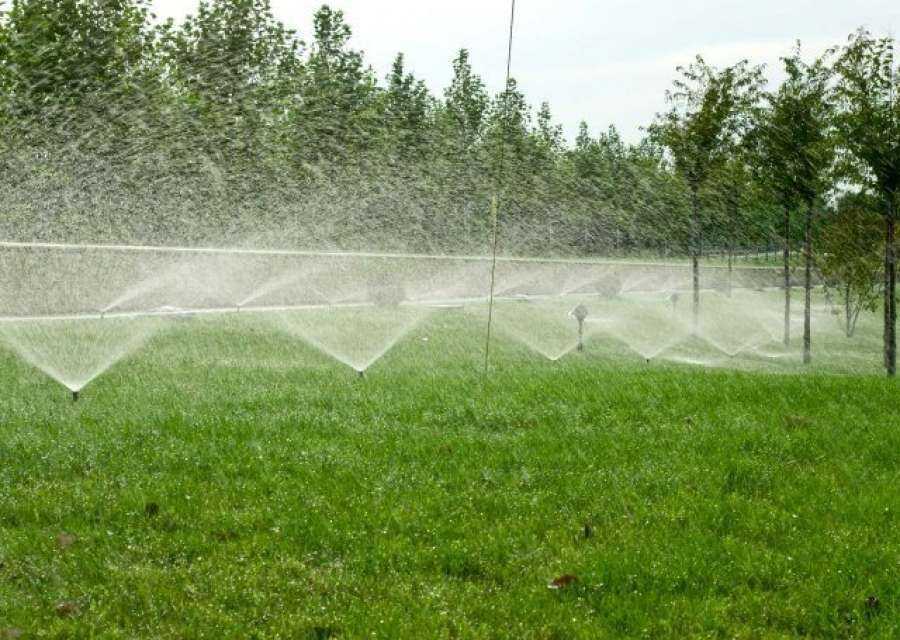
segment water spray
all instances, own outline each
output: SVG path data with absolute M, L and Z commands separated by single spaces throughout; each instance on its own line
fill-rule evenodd
M 578 338 L 577 351 L 582 352 L 584 351 L 584 324 L 589 314 L 587 307 L 583 304 L 579 304 L 570 312 L 570 316 L 576 320 L 578 324 Z

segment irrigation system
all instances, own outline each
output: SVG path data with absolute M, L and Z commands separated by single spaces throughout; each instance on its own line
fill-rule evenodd
M 501 256 L 464 254 L 441 254 L 386 252 L 268 249 L 233 247 L 213 247 L 191 246 L 75 243 L 0 241 L 0 248 L 14 249 L 49 250 L 75 252 L 88 251 L 127 252 L 157 254 L 180 254 L 288 257 L 382 259 L 460 262 L 511 263 L 638 267 L 689 270 L 691 266 L 687 260 L 680 262 L 664 262 L 640 260 L 618 260 L 606 258 L 568 257 Z M 740 270 L 772 271 L 774 267 L 751 265 L 740 265 Z M 727 270 L 727 265 L 704 265 L 704 269 Z

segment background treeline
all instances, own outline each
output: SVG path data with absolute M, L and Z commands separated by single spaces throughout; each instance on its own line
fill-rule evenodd
M 315 13 L 313 32 L 304 41 L 273 17 L 267 0 L 204 0 L 184 23 L 155 23 L 144 0 L 14 0 L 0 19 L 0 126 L 2 130 L 2 235 L 7 238 L 130 241 L 242 242 L 441 251 L 484 251 L 489 244 L 491 195 L 501 189 L 501 247 L 508 252 L 573 254 L 682 253 L 687 249 L 689 193 L 656 140 L 627 145 L 613 128 L 594 138 L 584 124 L 573 144 L 567 144 L 546 103 L 532 109 L 513 80 L 502 95 L 490 95 L 464 49 L 452 60 L 453 82 L 438 96 L 408 72 L 400 54 L 387 78 L 378 78 L 350 43 L 351 31 L 340 12 L 324 6 Z M 737 237 L 741 245 L 772 246 L 778 238 L 770 222 L 771 205 L 761 194 L 747 192 L 741 229 L 723 232 L 717 203 L 709 208 L 707 246 L 719 248 Z
M 0 234 L 4 239 L 144 243 L 216 243 L 298 247 L 480 253 L 491 247 L 493 199 L 499 197 L 499 250 L 518 254 L 691 256 L 694 267 L 694 307 L 699 310 L 699 259 L 712 251 L 732 259 L 744 250 L 782 252 L 786 290 L 801 268 L 808 293 L 816 274 L 843 306 L 849 335 L 861 310 L 885 308 L 885 364 L 893 371 L 896 315 L 894 230 L 900 186 L 900 80 L 893 38 L 877 38 L 862 30 L 812 63 L 798 50 L 783 59 L 785 81 L 767 88 L 762 69 L 744 61 L 720 70 L 700 59 L 679 70 L 661 112 L 638 144 L 626 144 L 613 127 L 595 138 L 584 123 L 570 145 L 545 104 L 532 108 L 513 79 L 500 95 L 490 95 L 464 49 L 454 58 L 452 83 L 438 96 L 408 71 L 399 53 L 387 78 L 378 78 L 350 43 L 351 31 L 341 12 L 322 5 L 305 41 L 278 21 L 266 0 L 203 0 L 181 24 L 156 22 L 146 0 L 13 0 L 0 17 Z M 809 353 L 809 296 L 805 339 Z

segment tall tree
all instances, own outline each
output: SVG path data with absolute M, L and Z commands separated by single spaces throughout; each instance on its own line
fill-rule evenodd
M 469 52 L 465 49 L 461 49 L 453 61 L 453 78 L 444 92 L 443 116 L 442 121 L 449 133 L 463 149 L 469 148 L 481 139 L 490 103 L 483 81 L 472 69 Z
M 81 106 L 93 96 L 111 98 L 131 82 L 141 69 L 152 38 L 149 22 L 149 0 L 118 0 L 114 2 L 94 2 L 87 0 L 14 0 L 8 11 L 0 15 L 3 27 L 0 31 L 0 86 L 8 115 L 33 125 L 30 118 L 39 118 L 45 126 L 49 119 L 69 117 L 71 109 Z
M 186 111 L 185 120 L 203 129 L 184 133 L 207 144 L 205 151 L 219 164 L 243 160 L 254 167 L 264 159 L 260 155 L 273 146 L 279 121 L 283 127 L 284 113 L 297 87 L 296 79 L 301 69 L 300 54 L 302 45 L 296 35 L 273 17 L 269 0 L 200 0 L 195 15 L 189 15 L 178 29 L 168 27 L 164 34 L 166 60 L 171 81 Z
M 745 236 L 746 218 L 745 202 L 748 198 L 752 187 L 751 182 L 752 178 L 745 151 L 742 145 L 735 145 L 726 158 L 712 175 L 711 196 L 719 212 L 719 216 L 714 216 L 713 221 L 721 230 L 721 240 L 724 241 L 727 254 L 727 268 L 726 293 L 730 298 L 733 293 L 733 272 L 736 247 L 739 239 Z
M 691 198 L 691 247 L 694 329 L 699 326 L 700 290 L 699 259 L 702 246 L 702 227 L 700 193 L 715 167 L 727 157 L 728 150 L 741 136 L 747 125 L 750 108 L 755 104 L 762 81 L 762 70 L 744 61 L 720 71 L 707 64 L 702 57 L 698 56 L 690 66 L 677 68 L 681 76 L 665 96 L 671 108 L 668 112 L 658 115 L 650 130 L 651 135 L 670 152 L 677 170 L 689 187 Z
M 349 47 L 352 30 L 345 20 L 343 12 L 324 5 L 313 16 L 313 38 L 304 72 L 302 85 L 294 116 L 296 155 L 304 163 L 332 164 L 340 160 L 347 164 L 359 157 L 359 153 L 370 148 L 378 132 L 378 127 L 381 122 L 376 101 L 377 81 L 371 68 L 365 64 L 362 53 Z
M 839 110 L 837 120 L 841 143 L 858 167 L 861 179 L 879 195 L 882 202 L 884 230 L 884 363 L 888 376 L 896 376 L 896 246 L 895 229 L 900 196 L 900 71 L 896 64 L 896 44 L 893 38 L 875 38 L 868 31 L 860 30 L 851 36 L 848 43 L 842 50 L 834 67 L 840 78 L 835 92 Z
M 388 143 L 394 155 L 407 161 L 419 159 L 424 151 L 428 135 L 431 100 L 427 89 L 423 81 L 417 79 L 405 69 L 404 57 L 402 53 L 396 56 L 387 79 L 387 87 L 383 95 L 383 104 L 385 127 L 384 134 L 389 138 Z
M 804 213 L 803 249 L 804 269 L 804 310 L 803 355 L 804 364 L 811 362 L 811 301 L 813 258 L 813 221 L 814 211 L 830 188 L 835 154 L 833 127 L 833 110 L 830 98 L 830 71 L 821 59 L 810 65 L 802 62 L 799 47 L 791 56 L 783 58 L 786 79 L 775 93 L 765 96 L 769 107 L 763 127 L 766 161 L 774 161 L 772 168 L 780 173 L 773 177 L 787 194 L 786 202 L 796 202 L 802 206 Z M 786 289 L 786 313 L 789 313 L 790 281 Z M 790 324 L 786 318 L 786 331 Z

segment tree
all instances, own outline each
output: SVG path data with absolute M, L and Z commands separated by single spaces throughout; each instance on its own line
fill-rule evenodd
M 126 86 L 142 68 L 145 55 L 151 44 L 148 0 L 118 0 L 114 2 L 93 2 L 86 0 L 14 0 L 8 12 L 0 15 L 3 27 L 0 31 L 0 84 L 7 115 L 33 125 L 32 118 L 39 119 L 46 125 L 49 119 L 64 124 L 73 109 L 81 107 L 93 96 L 111 97 Z
M 745 204 L 751 189 L 751 174 L 743 148 L 735 146 L 719 167 L 717 167 L 712 177 L 712 197 L 721 213 L 717 221 L 724 232 L 724 236 L 727 252 L 727 270 L 726 292 L 728 297 L 732 297 L 734 256 L 738 239 L 745 229 Z
M 405 70 L 403 53 L 396 56 L 390 73 L 387 77 L 387 87 L 383 94 L 385 129 L 384 133 L 389 139 L 388 143 L 396 155 L 408 161 L 421 157 L 428 137 L 431 98 L 423 81 L 417 79 Z
M 697 56 L 696 61 L 687 67 L 678 67 L 680 77 L 666 94 L 666 100 L 672 106 L 668 112 L 658 115 L 650 130 L 651 135 L 670 152 L 677 170 L 688 186 L 691 198 L 691 245 L 694 325 L 696 330 L 699 324 L 700 291 L 699 260 L 702 244 L 700 192 L 716 166 L 722 163 L 727 156 L 728 150 L 741 136 L 747 125 L 750 108 L 755 104 L 762 81 L 761 69 L 744 61 L 720 71 L 707 64 L 702 57 Z
M 834 165 L 835 147 L 832 128 L 833 110 L 830 98 L 830 71 L 821 59 L 809 66 L 801 60 L 799 46 L 792 56 L 782 58 L 787 78 L 775 93 L 765 95 L 768 106 L 761 128 L 764 161 L 773 163 L 769 170 L 770 179 L 776 183 L 785 203 L 788 217 L 791 204 L 796 203 L 802 205 L 804 212 L 803 252 L 805 302 L 804 307 L 803 358 L 805 363 L 811 362 L 811 300 L 813 257 L 813 220 L 814 210 L 831 185 L 831 171 Z M 789 340 L 790 283 L 789 278 L 789 255 L 785 256 L 786 289 L 786 344 Z M 786 238 L 790 231 L 789 217 L 785 225 Z
M 817 264 L 823 277 L 829 298 L 834 294 L 843 308 L 843 321 L 845 333 L 848 338 L 853 337 L 858 319 L 862 311 L 876 311 L 882 291 L 882 283 L 879 278 L 882 258 L 882 243 L 879 230 L 880 226 L 876 200 L 872 208 L 871 198 L 858 195 L 845 197 L 823 227 L 819 239 Z
M 353 31 L 345 21 L 343 12 L 324 5 L 313 16 L 313 39 L 305 66 L 299 98 L 294 112 L 296 155 L 301 162 L 326 164 L 340 160 L 348 162 L 359 155 L 351 153 L 368 149 L 376 137 L 381 120 L 376 104 L 377 84 L 373 70 L 364 64 L 362 53 L 348 47 Z
M 449 86 L 445 89 L 442 122 L 450 135 L 457 143 L 453 148 L 469 149 L 482 138 L 490 101 L 482 79 L 474 73 L 470 61 L 470 53 L 465 49 L 461 49 L 453 62 L 453 77 Z
M 846 150 L 850 160 L 858 166 L 858 174 L 865 185 L 873 189 L 880 196 L 884 227 L 884 362 L 888 377 L 896 375 L 896 250 L 895 229 L 900 191 L 900 70 L 895 65 L 895 41 L 891 38 L 876 38 L 863 29 L 851 36 L 834 67 L 840 79 L 835 90 L 839 110 L 836 121 L 842 147 Z

